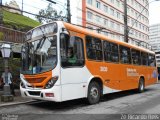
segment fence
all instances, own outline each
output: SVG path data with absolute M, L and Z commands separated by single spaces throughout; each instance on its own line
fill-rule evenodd
M 23 43 L 24 41 L 25 32 L 23 32 L 15 30 L 1 26 L 0 27 L 0 41 L 16 43 Z

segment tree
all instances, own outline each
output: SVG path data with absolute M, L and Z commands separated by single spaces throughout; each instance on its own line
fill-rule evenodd
M 54 20 L 63 20 L 63 17 L 61 15 L 62 11 L 59 12 L 59 15 L 56 9 L 53 9 L 52 4 L 53 3 L 49 3 L 46 9 L 42 9 L 40 10 L 38 15 L 40 16 L 36 16 L 36 19 L 41 23 L 46 23 L 50 22 Z

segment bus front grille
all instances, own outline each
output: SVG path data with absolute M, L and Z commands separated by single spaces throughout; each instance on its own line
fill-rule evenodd
M 28 91 L 29 94 L 33 96 L 40 96 L 40 92 L 38 91 Z

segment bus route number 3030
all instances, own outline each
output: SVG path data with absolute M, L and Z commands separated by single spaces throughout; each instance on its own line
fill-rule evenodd
M 101 73 L 102 72 L 107 72 L 108 71 L 108 67 L 102 66 L 100 68 Z

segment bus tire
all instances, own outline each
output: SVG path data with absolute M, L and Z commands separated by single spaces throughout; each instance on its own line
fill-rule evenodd
M 90 104 L 95 104 L 99 102 L 100 100 L 101 93 L 100 86 L 97 82 L 94 81 L 90 83 L 88 89 L 87 102 Z
M 138 92 L 140 93 L 144 92 L 145 89 L 144 80 L 143 78 L 140 78 L 138 88 Z

